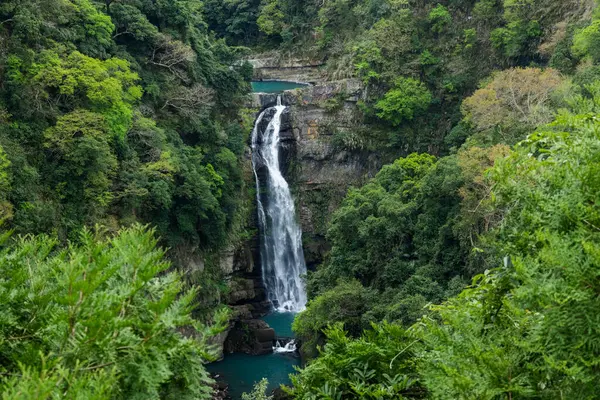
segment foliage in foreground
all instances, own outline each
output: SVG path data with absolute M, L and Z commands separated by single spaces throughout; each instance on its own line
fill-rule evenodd
M 600 322 L 597 311 L 600 306 L 598 291 L 600 212 L 596 200 L 600 194 L 600 183 L 597 178 L 600 167 L 600 126 L 594 115 L 599 112 L 600 88 L 588 88 L 595 93 L 594 99 L 578 98 L 574 106 L 576 113 L 562 112 L 553 124 L 536 132 L 518 146 L 510 157 L 498 163 L 491 173 L 496 185 L 494 192 L 495 206 L 507 209 L 507 214 L 502 224 L 494 233 L 494 242 L 507 257 L 502 267 L 476 278 L 476 286 L 440 307 L 434 307 L 433 319 L 426 318 L 415 327 L 424 339 L 421 367 L 422 380 L 435 398 L 474 398 L 525 397 L 595 399 L 600 379 L 598 371 L 600 356 Z
M 339 324 L 325 330 L 328 341 L 318 358 L 304 369 L 300 375 L 292 376 L 293 388 L 288 392 L 298 399 L 310 400 L 325 399 L 329 400 L 344 399 L 390 399 L 421 398 L 424 393 L 418 382 L 413 347 L 414 343 L 404 329 L 394 324 L 384 323 L 380 325 L 373 325 L 373 329 L 365 332 L 363 336 L 357 339 L 351 339 Z
M 488 270 L 475 278 L 473 286 L 439 306 L 432 306 L 430 314 L 424 317 L 409 329 L 409 336 L 416 340 L 407 363 L 414 362 L 416 378 L 432 399 L 517 399 L 532 398 L 555 399 L 594 399 L 600 384 L 600 322 L 597 311 L 599 307 L 600 233 L 600 210 L 597 200 L 600 195 L 600 125 L 596 117 L 600 110 L 600 86 L 587 86 L 593 97 L 577 96 L 571 103 L 571 111 L 562 110 L 552 124 L 541 128 L 515 147 L 508 157 L 498 159 L 489 173 L 490 197 L 482 205 L 500 211 L 502 218 L 484 237 L 500 267 Z M 400 347 L 396 344 L 386 344 L 382 350 L 373 336 L 381 327 L 375 326 L 374 331 L 365 334 L 369 339 L 344 339 L 351 351 L 346 353 L 338 348 L 334 353 L 328 343 L 339 343 L 339 336 L 330 334 L 323 354 L 295 377 L 297 399 L 317 398 L 325 387 L 350 387 L 339 398 L 353 398 L 350 391 L 362 382 L 359 376 L 348 376 L 345 367 L 361 357 L 377 357 Z M 387 378 L 382 374 L 375 374 L 373 384 L 384 384 Z M 318 302 L 318 298 L 309 304 L 307 314 Z M 334 359 L 335 367 L 325 368 Z
M 260 382 L 256 383 L 252 392 L 248 393 L 242 393 L 242 400 L 272 400 L 274 397 L 266 394 L 268 386 L 268 380 L 264 377 Z
M 217 312 L 213 327 L 203 326 L 191 317 L 197 290 L 182 291 L 182 280 L 178 274 L 169 272 L 170 264 L 164 260 L 164 250 L 158 248 L 154 234 L 141 227 L 134 227 L 122 231 L 112 239 L 99 239 L 86 230 L 80 234 L 80 245 L 72 245 L 65 249 L 58 248 L 56 240 L 43 236 L 18 238 L 15 244 L 0 250 L 0 376 L 0 388 L 5 399 L 48 399 L 53 398 L 100 399 L 211 399 L 211 380 L 202 363 L 212 359 L 208 338 L 221 330 L 228 317 L 225 312 Z M 183 336 L 182 330 L 197 332 L 193 337 Z

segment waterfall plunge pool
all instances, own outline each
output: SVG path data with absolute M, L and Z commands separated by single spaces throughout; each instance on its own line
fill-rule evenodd
M 214 376 L 218 376 L 217 380 L 222 380 L 227 382 L 229 396 L 234 400 L 240 400 L 243 393 L 249 393 L 253 390 L 254 384 L 258 382 L 265 377 L 269 380 L 268 393 L 277 388 L 282 384 L 290 384 L 289 374 L 294 373 L 294 366 L 299 366 L 300 362 L 299 358 L 288 354 L 277 354 L 276 353 L 260 356 L 253 356 L 245 354 L 235 354 L 227 355 L 223 361 L 208 365 L 207 368 Z
M 206 366 L 208 371 L 214 376 L 218 376 L 217 380 L 228 382 L 229 396 L 234 400 L 240 400 L 243 393 L 252 391 L 254 384 L 265 378 L 269 379 L 268 393 L 282 385 L 290 384 L 289 374 L 295 373 L 294 366 L 300 366 L 301 361 L 297 354 L 283 353 L 276 353 L 260 356 L 254 356 L 238 353 L 236 354 L 226 354 L 224 360 Z M 291 324 L 296 314 L 275 312 L 263 318 L 275 331 L 278 337 L 292 337 Z
M 263 81 L 252 81 L 252 88 L 254 93 L 280 93 L 289 90 L 306 87 L 308 84 L 296 82 L 288 81 L 267 80 Z

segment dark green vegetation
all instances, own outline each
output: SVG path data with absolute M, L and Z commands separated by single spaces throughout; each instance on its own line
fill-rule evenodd
M 408 398 L 426 396 L 445 399 L 558 398 L 595 399 L 600 378 L 597 371 L 600 322 L 597 317 L 598 297 L 598 208 L 595 200 L 598 195 L 597 171 L 600 166 L 600 140 L 595 115 L 600 94 L 597 86 L 589 86 L 594 97 L 575 96 L 571 109 L 561 111 L 553 124 L 541 128 L 514 149 L 506 159 L 498 160 L 485 179 L 491 191 L 481 201 L 482 212 L 490 218 L 492 229 L 477 237 L 472 252 L 488 260 L 477 265 L 494 267 L 475 277 L 473 286 L 439 306 L 422 307 L 419 312 L 426 315 L 411 326 L 405 322 L 411 313 L 402 313 L 399 318 L 391 312 L 407 303 L 425 305 L 425 300 L 440 301 L 428 291 L 445 284 L 451 287 L 453 281 L 433 276 L 422 286 L 415 286 L 426 299 L 418 299 L 412 279 L 423 275 L 419 271 L 399 285 L 391 283 L 382 291 L 373 293 L 377 288 L 341 282 L 312 301 L 307 312 L 299 317 L 295 324 L 297 330 L 314 342 L 323 340 L 320 329 L 337 320 L 346 325 L 346 330 L 324 331 L 329 336 L 322 355 L 295 379 L 298 398 L 310 398 L 328 387 L 347 387 L 342 397 L 355 395 L 359 384 L 386 385 L 392 372 L 414 383 L 398 392 L 386 390 L 384 398 L 397 398 L 397 392 Z M 409 327 L 391 347 L 392 351 L 381 360 L 382 352 L 376 348 L 376 339 L 367 339 L 371 347 L 359 347 L 366 339 L 353 339 L 369 319 L 376 320 L 382 316 Z M 411 360 L 404 360 L 410 368 L 399 372 L 380 368 L 380 362 L 391 362 L 393 356 L 407 357 L 411 352 Z M 368 379 L 332 366 L 330 360 L 336 360 L 336 366 L 356 361 L 358 356 L 363 361 L 356 367 L 370 372 Z M 340 357 L 339 340 L 356 346 Z M 376 310 L 384 304 L 386 313 L 375 316 L 358 313 Z M 335 268 L 335 262 L 331 261 L 310 280 Z M 323 381 L 321 372 L 325 369 L 331 376 Z M 397 201 L 396 208 L 407 207 L 406 202 Z M 427 252 L 420 250 L 417 254 L 427 256 Z M 415 386 L 422 389 L 414 395 Z
M 503 1 L 504 14 L 498 14 L 501 1 L 455 2 L 430 8 L 427 19 L 432 32 L 450 31 L 461 7 L 473 6 L 471 17 L 486 12 L 486 22 L 470 33 L 473 44 L 489 40 L 490 50 L 477 50 L 481 60 L 473 64 L 483 69 L 492 58 L 498 71 L 481 81 L 478 89 L 460 103 L 461 119 L 450 124 L 443 139 L 449 154 L 439 159 L 429 154 L 410 154 L 387 166 L 365 186 L 350 190 L 341 206 L 333 216 L 327 234 L 332 247 L 327 261 L 308 276 L 309 306 L 294 322 L 294 328 L 304 341 L 304 351 L 315 359 L 293 379 L 292 395 L 299 399 L 376 399 L 421 398 L 444 399 L 590 399 L 597 398 L 600 322 L 597 316 L 598 296 L 600 210 L 596 200 L 599 194 L 600 140 L 597 119 L 600 90 L 598 70 L 598 11 L 590 18 L 570 19 L 579 11 L 559 9 L 558 2 L 528 1 Z M 429 121 L 438 118 L 440 102 L 426 75 L 395 78 L 389 90 L 374 103 L 378 116 L 404 131 L 404 122 L 427 109 Z M 433 52 L 426 57 L 440 57 L 435 79 L 455 61 Z M 375 79 L 373 90 L 382 82 L 378 70 Z M 406 3 L 402 10 L 418 11 Z M 340 40 L 334 30 L 330 40 Z
M 370 127 L 366 132 L 348 132 L 354 142 L 369 143 L 369 148 L 388 153 L 392 157 L 416 151 L 445 156 L 453 146 L 460 146 L 471 133 L 466 125 L 461 124 L 460 102 L 476 90 L 481 81 L 497 70 L 515 66 L 549 65 L 565 73 L 573 73 L 581 53 L 579 48 L 586 45 L 585 38 L 578 41 L 576 51 L 571 51 L 572 35 L 593 6 L 593 1 L 563 0 L 427 0 L 423 1 L 401 0 L 249 0 L 210 1 L 205 3 L 208 25 L 230 43 L 248 45 L 286 56 L 300 56 L 325 61 L 324 74 L 331 80 L 353 77 L 361 79 L 368 88 L 362 101 L 363 119 Z M 588 29 L 588 35 L 592 40 L 597 32 L 597 25 Z
M 171 267 L 164 259 L 164 251 L 157 248 L 153 234 L 135 226 L 108 240 L 99 239 L 86 230 L 80 234 L 79 245 L 71 245 L 63 250 L 57 249 L 58 241 L 47 236 L 29 237 L 18 240 L 14 246 L 0 250 L 0 334 L 1 386 L 4 399 L 210 399 L 212 392 L 209 377 L 202 364 L 212 358 L 206 340 L 226 328 L 227 312 L 220 312 L 215 326 L 207 329 L 191 317 L 197 290 L 182 291 L 182 279 L 177 273 L 164 273 Z M 179 330 L 193 328 L 196 333 L 195 337 L 185 338 Z M 1 242 L 6 243 L 8 236 L 4 235 Z
M 328 340 L 326 349 L 317 360 L 311 363 L 298 375 L 292 377 L 294 388 L 292 392 L 295 398 L 304 399 L 336 399 L 349 398 L 382 399 L 423 398 L 425 392 L 416 378 L 414 358 L 415 354 L 408 342 L 406 333 L 402 327 L 392 324 L 384 323 L 366 332 L 359 339 L 351 339 L 339 324 L 325 330 Z
M 212 254 L 240 237 L 248 207 L 244 204 L 241 156 L 249 130 L 244 124 L 240 110 L 250 89 L 251 67 L 238 61 L 244 49 L 229 47 L 207 29 L 200 1 L 191 0 L 101 0 L 10 0 L 0 2 L 0 226 L 5 235 L 0 252 L 0 389 L 5 399 L 107 399 L 212 398 L 211 380 L 202 364 L 212 359 L 208 341 L 227 321 L 226 314 L 211 300 L 219 297 L 210 271 L 203 279 L 175 274 L 151 235 L 141 228 L 121 229 L 139 223 L 152 225 L 162 244 L 171 248 L 170 255 Z M 194 279 L 204 287 L 202 293 L 185 285 Z M 217 325 L 208 330 L 190 315 Z M 97 227 L 104 234 L 92 235 L 81 229 Z
M 239 51 L 211 38 L 203 19 L 201 5 L 196 1 L 136 1 L 47 0 L 43 1 L 3 1 L 0 7 L 0 146 L 6 183 L 1 198 L 1 217 L 7 227 L 19 233 L 52 233 L 63 239 L 72 238 L 82 226 L 98 223 L 115 228 L 136 221 L 153 224 L 169 246 L 189 245 L 213 248 L 225 242 L 235 223 L 239 208 L 238 193 L 242 184 L 239 161 L 246 133 L 238 122 L 238 109 L 250 87 L 251 68 L 237 62 Z
M 241 45 L 325 61 L 324 74 L 330 79 L 359 78 L 365 93 L 359 104 L 364 130 L 335 132 L 335 142 L 349 151 L 374 151 L 397 159 L 363 187 L 351 189 L 328 227 L 329 257 L 306 280 L 311 302 L 293 324 L 311 361 L 294 379 L 290 394 L 299 399 L 595 399 L 600 385 L 599 361 L 600 179 L 600 13 L 592 0 L 316 0 L 114 0 L 10 0 L 0 3 L 0 222 L 3 230 L 0 253 L 0 386 L 6 399 L 210 398 L 212 389 L 202 363 L 211 359 L 210 336 L 220 330 L 227 316 L 212 299 L 218 298 L 215 277 L 200 277 L 204 290 L 184 288 L 185 277 L 172 273 L 152 234 L 134 224 L 150 224 L 174 256 L 198 250 L 207 256 L 244 237 L 243 224 L 247 211 L 241 161 L 249 129 L 241 109 L 250 87 L 251 68 L 238 60 L 248 52 Z M 245 398 L 266 398 L 264 384 Z

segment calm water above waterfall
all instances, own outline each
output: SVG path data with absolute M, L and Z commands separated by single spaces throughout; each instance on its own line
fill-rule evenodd
M 280 93 L 286 90 L 290 90 L 300 88 L 307 86 L 308 85 L 299 83 L 287 81 L 253 81 L 252 84 L 253 92 L 258 93 Z

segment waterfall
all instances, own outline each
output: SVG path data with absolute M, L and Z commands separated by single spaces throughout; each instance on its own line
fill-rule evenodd
M 297 350 L 297 346 L 295 340 L 291 340 L 283 346 L 282 347 L 280 341 L 276 341 L 276 345 L 273 348 L 274 353 L 295 353 Z
M 256 181 L 258 216 L 261 233 L 261 251 L 262 275 L 267 291 L 268 297 L 275 309 L 281 312 L 297 312 L 304 310 L 307 300 L 301 276 L 306 273 L 302 244 L 301 230 L 296 220 L 295 208 L 289 187 L 280 169 L 280 137 L 281 119 L 287 108 L 281 104 L 281 97 L 278 96 L 277 105 L 263 111 L 256 120 L 252 136 L 252 162 Z M 271 120 L 261 132 L 262 121 L 272 115 Z

